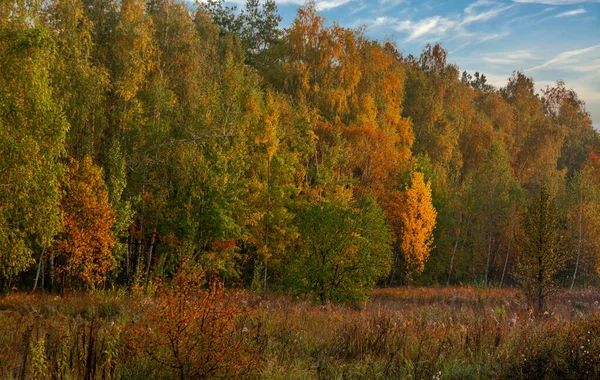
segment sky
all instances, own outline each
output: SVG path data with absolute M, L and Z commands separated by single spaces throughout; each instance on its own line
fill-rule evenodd
M 461 71 L 473 73 L 478 71 L 486 75 L 488 82 L 498 87 L 503 87 L 514 70 L 521 70 L 534 79 L 537 91 L 560 79 L 564 80 L 568 88 L 573 88 L 586 104 L 586 110 L 591 113 L 594 126 L 600 131 L 600 0 L 469 0 L 465 1 L 423 0 L 316 0 L 316 6 L 328 24 L 335 22 L 346 27 L 366 27 L 365 35 L 378 40 L 391 39 L 405 55 L 411 54 L 418 56 L 426 44 L 438 42 L 448 51 L 448 62 L 457 64 Z M 282 18 L 282 27 L 288 27 L 296 16 L 297 9 L 304 4 L 306 0 L 275 0 Z M 232 0 L 243 5 L 246 0 Z

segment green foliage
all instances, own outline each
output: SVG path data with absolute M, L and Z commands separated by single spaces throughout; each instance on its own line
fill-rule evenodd
M 26 5 L 19 2 L 21 6 L 17 6 L 10 11 L 4 5 L 0 11 L 0 97 L 0 172 L 0 277 L 9 281 L 32 264 L 32 252 L 50 246 L 53 236 L 60 230 L 61 214 L 59 206 L 61 194 L 60 183 L 64 170 L 60 160 L 64 154 L 64 143 L 69 126 L 58 103 L 54 99 L 50 76 L 56 57 L 56 46 L 48 29 L 39 17 L 39 4 L 34 3 Z
M 599 281 L 594 267 L 600 268 L 595 220 L 600 201 L 594 197 L 577 202 L 573 194 L 582 174 L 594 178 L 600 140 L 581 99 L 560 80 L 537 96 L 533 80 L 516 71 L 501 90 L 492 87 L 483 73 L 459 75 L 459 68 L 447 62 L 447 53 L 440 44 L 427 45 L 419 57 L 403 57 L 395 43 L 370 40 L 363 31 L 327 22 L 312 1 L 302 7 L 288 29 L 281 29 L 275 1 L 249 0 L 240 10 L 219 0 L 198 3 L 194 10 L 184 0 L 7 0 L 0 7 L 0 276 L 5 286 L 17 283 L 50 288 L 55 284 L 55 256 L 43 254 L 61 235 L 60 184 L 65 182 L 64 162 L 88 156 L 103 172 L 110 206 L 116 213 L 112 228 L 114 268 L 108 275 L 108 285 L 136 283 L 138 287 L 150 286 L 156 278 L 174 275 L 182 255 L 190 255 L 222 278 L 265 289 L 282 285 L 291 255 L 307 242 L 307 229 L 300 235 L 299 215 L 343 189 L 349 203 L 336 205 L 354 211 L 363 200 L 372 199 L 380 205 L 396 249 L 396 261 L 406 260 L 399 248 L 417 228 L 422 217 L 406 218 L 409 212 L 419 213 L 405 202 L 414 168 L 431 184 L 431 202 L 436 211 L 433 243 L 416 256 L 408 243 L 403 249 L 419 262 L 414 280 L 421 283 L 457 282 L 515 284 L 515 237 L 522 228 L 515 216 L 522 212 L 524 192 L 545 185 L 562 201 L 561 216 L 567 225 L 567 241 L 577 254 L 567 256 L 567 270 L 559 273 L 562 280 L 576 278 L 581 285 Z
M 562 232 L 555 202 L 546 188 L 542 188 L 535 197 L 523 216 L 523 234 L 521 241 L 519 260 L 519 274 L 518 279 L 525 293 L 531 300 L 536 302 L 536 308 L 539 312 L 543 311 L 545 297 L 556 289 L 556 274 L 564 266 L 564 255 L 559 244 L 562 236 Z
M 348 301 L 363 301 L 367 298 L 377 279 L 389 272 L 392 255 L 390 244 L 391 240 L 381 208 L 374 200 L 368 198 L 355 204 L 332 199 L 310 205 L 298 214 L 297 221 L 300 234 L 300 247 L 291 255 L 286 274 L 289 285 L 298 293 L 309 294 L 320 303 Z

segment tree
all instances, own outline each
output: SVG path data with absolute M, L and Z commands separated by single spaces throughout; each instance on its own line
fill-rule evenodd
M 474 78 L 470 83 L 471 87 L 478 90 L 482 91 L 486 91 L 492 88 L 491 87 L 487 82 L 487 79 L 485 75 L 475 71 Z
M 561 148 L 561 154 L 558 160 L 558 169 L 566 168 L 568 171 L 568 178 L 571 178 L 574 173 L 580 169 L 593 149 L 600 149 L 600 142 L 597 138 L 597 132 L 593 129 L 591 115 L 585 109 L 585 104 L 572 89 L 566 89 L 564 81 L 558 81 L 554 87 L 548 86 L 543 92 L 543 96 L 541 100 L 543 104 L 546 118 L 554 124 L 563 127 L 565 131 L 565 138 Z
M 479 246 L 483 247 L 480 251 L 486 251 L 484 278 L 484 284 L 488 285 L 493 262 L 493 254 L 502 239 L 502 235 L 506 230 L 506 226 L 510 224 L 510 214 L 511 206 L 514 201 L 511 196 L 519 192 L 517 180 L 512 176 L 509 156 L 501 141 L 494 141 L 475 175 L 472 192 L 470 196 L 474 213 L 476 227 L 480 233 Z
M 431 183 L 425 182 L 423 174 L 414 170 L 411 176 L 411 184 L 405 193 L 405 199 L 404 208 L 401 219 L 402 223 L 401 250 L 408 265 L 408 275 L 421 273 L 433 247 L 433 233 L 436 223 L 437 212 L 432 203 Z
M 93 164 L 90 157 L 86 156 L 82 161 L 72 161 L 67 174 L 66 194 L 62 201 L 63 221 L 63 231 L 54 242 L 52 249 L 53 253 L 57 255 L 57 270 L 62 276 L 62 286 L 68 286 L 74 281 L 82 283 L 90 287 L 94 287 L 104 281 L 106 274 L 116 266 L 111 252 L 116 242 L 111 230 L 115 221 L 115 212 L 109 203 L 107 187 L 104 183 L 102 170 Z
M 536 308 L 538 312 L 543 311 L 546 296 L 556 289 L 555 276 L 559 270 L 563 267 L 564 261 L 563 255 L 559 248 L 561 237 L 560 223 L 558 217 L 558 211 L 554 200 L 546 188 L 542 188 L 535 197 L 522 217 L 523 233 L 521 239 L 518 269 L 518 280 L 526 295 L 537 303 Z
M 101 138 L 107 125 L 105 112 L 106 94 L 109 86 L 108 73 L 102 64 L 95 63 L 91 60 L 93 47 L 92 36 L 93 24 L 86 14 L 81 0 L 54 0 L 46 10 L 48 19 L 48 23 L 54 33 L 57 51 L 57 58 L 50 73 L 53 87 L 68 121 L 70 125 L 67 141 L 67 149 L 71 156 L 80 159 L 87 155 L 98 158 Z
M 582 264 L 586 262 L 594 261 L 598 247 L 598 237 L 600 237 L 600 180 L 595 172 L 591 159 L 581 170 L 574 175 L 566 194 L 567 216 L 567 237 L 570 241 L 574 249 L 575 255 L 575 263 L 570 288 L 574 288 Z
M 298 249 L 293 253 L 287 268 L 287 281 L 294 291 L 303 294 L 310 294 L 321 303 L 348 301 L 361 301 L 367 299 L 377 279 L 389 272 L 392 254 L 389 235 L 382 210 L 374 200 L 368 198 L 357 204 L 348 204 L 341 200 L 329 200 L 310 205 L 297 216 L 298 229 L 301 235 Z
M 281 38 L 282 32 L 279 28 L 279 24 L 282 20 L 281 16 L 277 13 L 277 7 L 275 1 L 271 0 L 267 0 L 261 5 L 259 0 L 247 0 L 245 10 L 241 15 L 243 22 L 241 33 L 242 42 L 246 50 L 247 59 L 250 64 L 256 67 L 262 64 L 265 58 L 265 53 L 272 47 L 278 44 Z
M 21 272 L 27 270 L 34 261 L 32 257 L 34 250 L 42 254 L 51 243 L 51 239 L 61 228 L 60 198 L 60 180 L 64 172 L 61 160 L 64 155 L 65 140 L 69 126 L 53 95 L 50 74 L 56 55 L 55 45 L 50 31 L 43 23 L 39 13 L 41 8 L 38 2 L 16 0 L 2 3 L 0 7 L 0 86 L 0 279 L 4 280 L 3 286 L 8 284 Z
M 560 186 L 566 170 L 557 170 L 557 164 L 561 155 L 561 151 L 566 131 L 564 126 L 545 117 L 542 101 L 536 93 L 533 79 L 529 78 L 520 72 L 514 72 L 510 78 L 506 87 L 501 90 L 503 96 L 513 109 L 513 121 L 515 128 L 513 132 L 514 140 L 511 153 L 512 163 L 516 177 L 522 185 L 531 185 L 542 184 L 555 193 Z
M 224 290 L 223 283 L 213 278 L 207 288 L 205 273 L 200 266 L 188 258 L 184 258 L 171 286 L 161 285 L 158 290 L 160 295 L 145 314 L 139 323 L 134 324 L 132 331 L 132 343 L 152 361 L 159 365 L 161 375 L 172 378 L 176 373 L 180 379 L 229 378 L 243 378 L 248 376 L 248 371 L 251 367 L 254 351 L 240 332 L 242 326 L 238 323 L 241 318 L 248 315 L 248 311 L 239 307 L 233 297 L 228 297 Z

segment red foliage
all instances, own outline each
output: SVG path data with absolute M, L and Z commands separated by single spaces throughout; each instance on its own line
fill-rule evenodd
M 182 266 L 171 287 L 162 285 L 154 308 L 149 309 L 138 326 L 133 331 L 133 345 L 170 373 L 176 372 L 180 378 L 239 377 L 246 373 L 253 358 L 252 351 L 248 339 L 243 339 L 247 331 L 237 323 L 239 318 L 249 312 L 236 307 L 224 291 L 222 282 L 214 279 L 210 282 L 208 289 L 204 288 L 205 275 L 201 267 L 185 259 Z

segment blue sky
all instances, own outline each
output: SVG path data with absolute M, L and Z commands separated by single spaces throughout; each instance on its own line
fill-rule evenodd
M 586 108 L 591 114 L 596 128 L 600 130 L 600 0 L 478 0 L 456 1 L 432 0 L 316 0 L 317 7 L 330 24 L 334 21 L 343 26 L 352 27 L 366 26 L 366 36 L 381 40 L 388 38 L 396 42 L 400 50 L 406 54 L 418 55 L 427 42 L 440 42 L 449 53 L 448 61 L 457 64 L 461 71 L 482 72 L 488 77 L 488 81 L 496 86 L 504 86 L 513 70 L 521 70 L 534 79 L 538 90 L 551 84 L 558 79 L 564 80 L 569 88 L 573 88 L 586 103 Z M 283 18 L 282 27 L 288 27 L 296 15 L 296 9 L 304 4 L 304 0 L 275 0 Z M 234 0 L 240 5 L 246 0 Z

